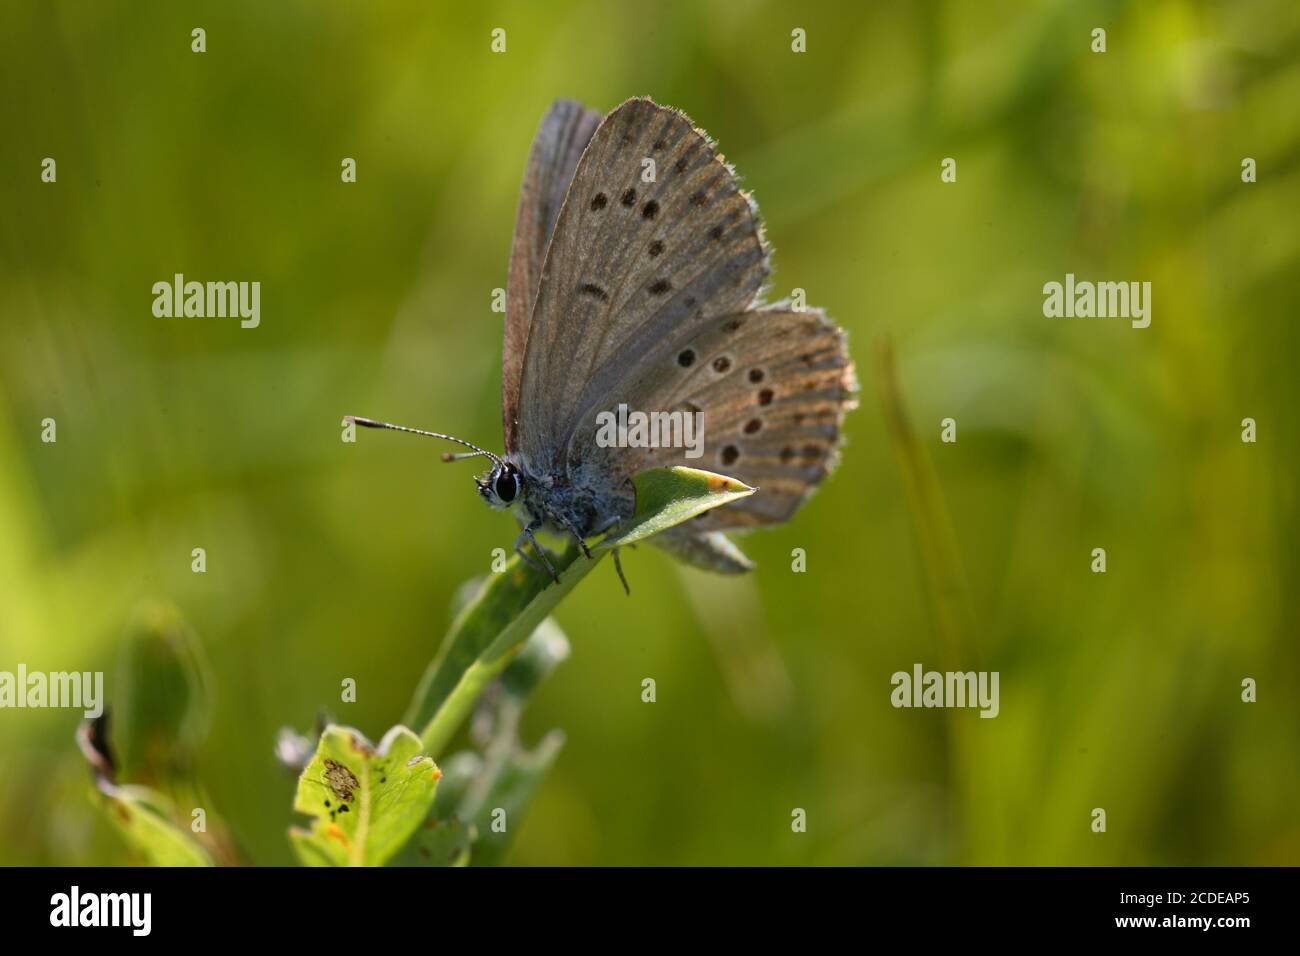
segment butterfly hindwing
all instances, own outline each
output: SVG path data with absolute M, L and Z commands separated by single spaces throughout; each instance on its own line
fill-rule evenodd
M 649 542 L 673 555 L 677 559 L 700 568 L 722 574 L 739 574 L 753 570 L 755 564 L 723 532 L 697 532 L 678 526 L 652 537 Z
M 767 255 L 753 205 L 706 137 L 683 113 L 635 98 L 612 111 L 599 126 L 578 165 L 550 241 L 529 328 L 517 407 L 519 449 L 533 471 L 558 474 L 578 468 L 589 451 L 584 440 L 574 441 L 576 424 L 623 381 L 637 376 L 640 362 L 656 345 L 689 327 L 701 327 L 711 317 L 744 311 L 754 301 L 768 272 Z
M 700 413 L 703 425 L 700 457 L 688 457 L 688 448 L 601 447 L 591 440 L 599 427 L 595 413 L 578 426 L 577 436 L 596 446 L 593 452 L 616 479 L 648 467 L 682 465 L 723 473 L 758 488 L 757 494 L 706 513 L 675 532 L 679 535 L 750 527 L 785 521 L 834 467 L 844 415 L 855 406 L 857 383 L 843 332 L 818 309 L 798 311 L 779 305 L 711 319 L 701 328 L 684 327 L 676 337 L 664 341 L 638 364 L 640 371 L 601 403 L 602 408 L 615 409 L 620 404 L 650 413 L 663 412 Z
M 844 333 L 817 308 L 796 312 L 781 305 L 736 316 L 744 324 L 730 333 L 734 320 L 722 320 L 720 333 L 700 337 L 699 348 L 708 371 L 681 385 L 688 401 L 704 410 L 704 453 L 693 466 L 733 476 L 760 490 L 755 495 L 695 519 L 696 528 L 712 530 L 785 522 L 837 464 L 843 418 L 856 404 L 857 384 Z M 688 463 L 675 449 L 666 457 L 674 464 Z M 729 364 L 728 372 L 716 372 L 717 364 Z

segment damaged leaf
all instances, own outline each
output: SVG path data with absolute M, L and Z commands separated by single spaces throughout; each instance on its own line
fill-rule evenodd
M 422 754 L 419 737 L 403 726 L 393 727 L 376 748 L 352 728 L 331 725 L 323 732 L 314 754 L 300 776 L 293 809 L 314 818 L 309 829 L 295 827 L 290 830 L 291 840 L 302 861 L 309 865 L 381 865 L 398 852 L 426 818 L 432 804 L 440 772 L 432 759 Z

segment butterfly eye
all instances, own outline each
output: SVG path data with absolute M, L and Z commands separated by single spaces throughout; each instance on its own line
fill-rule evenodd
M 509 503 L 514 500 L 518 492 L 518 480 L 512 471 L 503 471 L 495 480 L 494 489 L 498 497 L 505 503 Z

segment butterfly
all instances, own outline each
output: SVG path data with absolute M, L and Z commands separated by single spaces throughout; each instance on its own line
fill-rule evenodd
M 615 530 L 635 513 L 632 476 L 643 468 L 683 465 L 717 471 L 756 487 L 756 494 L 704 513 L 649 540 L 690 564 L 725 573 L 746 572 L 755 566 L 725 534 L 786 521 L 836 465 L 843 417 L 856 405 L 857 383 L 844 332 L 819 309 L 761 304 L 771 259 L 755 204 L 705 133 L 680 111 L 634 97 L 604 116 L 570 100 L 557 100 L 544 117 L 528 158 L 512 243 L 504 326 L 502 402 L 505 452 L 502 456 L 453 436 L 350 416 L 356 424 L 444 438 L 472 449 L 442 459 L 488 458 L 492 466 L 475 484 L 488 505 L 515 512 L 521 527 L 514 548 L 529 565 L 560 580 L 535 532 L 542 530 L 572 538 L 589 558 L 588 538 Z M 618 407 L 701 416 L 703 458 L 688 458 L 683 447 L 634 447 L 595 440 L 601 414 Z M 615 550 L 615 565 L 626 590 L 628 584 Z

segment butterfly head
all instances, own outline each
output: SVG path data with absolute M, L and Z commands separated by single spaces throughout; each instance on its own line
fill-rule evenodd
M 523 478 L 518 468 L 511 462 L 504 460 L 497 460 L 492 468 L 485 476 L 475 479 L 479 493 L 490 506 L 500 509 L 508 509 L 519 498 L 523 488 Z

